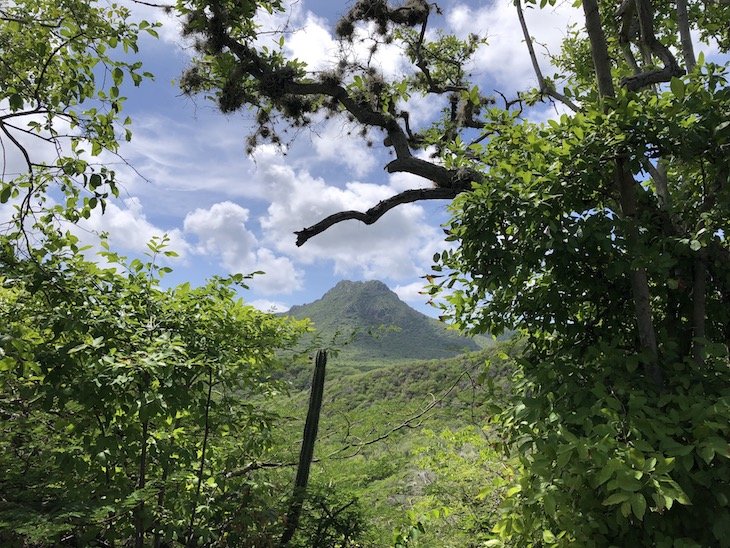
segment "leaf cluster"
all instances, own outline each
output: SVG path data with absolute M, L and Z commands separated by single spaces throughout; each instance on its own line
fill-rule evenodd
M 272 415 L 254 402 L 269 398 L 284 387 L 270 378 L 279 361 L 279 351 L 293 346 L 307 323 L 269 316 L 241 303 L 234 288 L 246 284 L 243 275 L 214 279 L 197 289 L 185 284 L 163 290 L 159 278 L 170 270 L 158 263 L 173 254 L 162 240 L 151 242 L 148 261 L 128 261 L 109 251 L 101 253 L 110 266 L 100 267 L 67 246 L 47 258 L 40 269 L 34 262 L 18 261 L 7 248 L 3 258 L 0 315 L 2 319 L 0 373 L 2 428 L 0 435 L 3 501 L 0 505 L 0 539 L 4 542 L 62 543 L 128 542 L 141 532 L 143 537 L 201 543 L 247 543 L 258 537 L 267 538 L 278 528 L 271 484 L 253 474 L 228 476 L 249 462 L 261 460 L 271 447 Z

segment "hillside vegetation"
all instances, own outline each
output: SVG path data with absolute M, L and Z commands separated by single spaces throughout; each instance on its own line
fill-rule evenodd
M 310 490 L 316 501 L 316 493 L 327 491 L 340 505 L 351 504 L 358 509 L 362 521 L 364 546 L 393 546 L 394 536 L 416 534 L 420 546 L 475 546 L 488 537 L 491 516 L 498 503 L 509 476 L 505 464 L 495 448 L 487 426 L 493 401 L 508 390 L 508 355 L 515 351 L 512 343 L 502 342 L 489 349 L 438 360 L 386 363 L 374 370 L 344 374 L 334 357 L 329 366 Z M 279 453 L 271 457 L 278 462 L 295 462 L 309 393 L 302 389 L 277 401 L 273 410 L 289 420 L 277 433 Z M 284 472 L 294 476 L 293 466 Z
M 308 318 L 312 321 L 322 341 L 343 345 L 339 349 L 339 360 L 345 363 L 359 362 L 363 365 L 384 360 L 397 360 L 430 359 L 451 357 L 463 352 L 476 350 L 480 347 L 472 340 L 447 329 L 440 322 L 416 311 L 400 300 L 396 294 L 380 281 L 355 282 L 341 281 L 321 298 L 309 304 L 292 307 L 286 315 L 299 319 Z

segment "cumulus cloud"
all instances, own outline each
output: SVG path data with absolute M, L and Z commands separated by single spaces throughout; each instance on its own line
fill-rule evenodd
M 270 188 L 271 205 L 260 220 L 265 243 L 304 264 L 310 264 L 322 260 L 333 260 L 336 274 L 345 276 L 354 275 L 373 278 L 405 279 L 423 273 L 424 264 L 418 259 L 420 251 L 436 242 L 443 242 L 443 234 L 428 224 L 423 206 L 412 204 L 402 205 L 390 211 L 375 224 L 368 226 L 356 221 L 346 221 L 309 240 L 305 246 L 297 249 L 293 232 L 316 222 L 333 213 L 353 209 L 364 210 L 395 193 L 389 186 L 354 181 L 345 184 L 343 188 L 328 185 L 323 179 L 314 177 L 305 170 L 296 171 L 284 163 L 269 150 L 261 150 L 257 156 L 260 176 Z
M 124 200 L 121 205 L 115 202 L 108 202 L 104 215 L 98 207 L 93 211 L 89 219 L 80 221 L 77 228 L 72 227 L 82 241 L 90 244 L 97 243 L 95 234 L 108 233 L 108 242 L 112 248 L 124 252 L 141 253 L 147 251 L 147 243 L 153 238 L 159 238 L 166 234 L 169 239 L 168 249 L 176 252 L 184 259 L 189 253 L 191 249 L 181 230 L 177 228 L 165 229 L 154 224 L 148 220 L 139 197 L 131 197 Z
M 314 149 L 317 154 L 317 161 L 322 162 L 335 162 L 346 166 L 354 176 L 360 177 L 366 174 L 375 167 L 376 161 L 372 149 L 366 146 L 367 137 L 360 136 L 358 127 L 354 127 L 354 134 L 350 133 L 353 128 L 343 122 L 340 118 L 326 120 L 324 127 L 313 136 Z
M 290 306 L 284 303 L 278 301 L 274 301 L 266 299 L 257 299 L 246 303 L 264 312 L 275 313 L 280 313 L 287 312 L 290 308 Z
M 425 281 L 417 281 L 409 284 L 399 285 L 393 288 L 393 290 L 398 296 L 402 300 L 406 302 L 424 304 L 429 298 L 421 293 L 424 291 Z
M 448 11 L 447 20 L 450 29 L 461 37 L 471 33 L 487 37 L 488 44 L 480 48 L 474 59 L 474 70 L 490 78 L 501 91 L 507 93 L 537 85 L 536 79 L 524 40 L 514 4 L 505 0 L 496 0 L 476 9 L 465 4 L 459 4 Z M 524 11 L 528 28 L 535 41 L 536 49 L 543 73 L 549 76 L 552 72 L 548 53 L 557 54 L 569 23 L 582 21 L 579 10 L 567 2 L 562 2 L 553 7 L 526 9 Z
M 257 241 L 253 233 L 247 229 L 246 222 L 249 218 L 249 211 L 234 203 L 228 201 L 212 205 L 209 209 L 197 209 L 187 215 L 184 221 L 184 232 L 197 236 L 198 243 L 194 248 L 197 253 L 205 255 L 219 255 L 222 265 L 234 272 L 243 271 L 240 267 L 250 265 L 255 261 L 255 256 Z
M 209 209 L 199 208 L 187 215 L 184 221 L 184 230 L 198 239 L 193 249 L 195 253 L 216 257 L 229 272 L 246 274 L 256 271 L 264 271 L 265 275 L 256 277 L 248 284 L 255 290 L 265 294 L 281 293 L 286 294 L 301 288 L 303 273 L 295 267 L 289 258 L 275 255 L 270 249 L 260 246 L 255 234 L 245 225 L 249 219 L 249 210 L 229 201 L 213 204 Z
M 339 50 L 337 42 L 329 31 L 327 22 L 311 12 L 304 14 L 300 10 L 292 13 L 294 20 L 291 26 L 296 26 L 296 30 L 287 36 L 285 40 L 285 49 L 288 55 L 306 63 L 308 70 L 313 71 L 329 70 L 334 68 L 337 62 L 336 57 Z

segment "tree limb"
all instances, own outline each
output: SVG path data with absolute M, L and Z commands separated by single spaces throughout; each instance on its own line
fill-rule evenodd
M 644 267 L 631 267 L 630 279 L 636 324 L 641 347 L 651 357 L 645 368 L 647 377 L 658 390 L 663 386 L 663 374 L 658 362 L 658 347 L 651 305 L 651 298 L 646 271 Z M 586 23 L 586 30 L 589 36 L 592 58 L 596 74 L 599 96 L 603 99 L 616 97 L 611 72 L 611 65 L 606 38 L 602 26 L 597 0 L 583 0 L 583 6 Z M 637 253 L 640 243 L 637 219 L 636 181 L 627 165 L 625 158 L 616 157 L 614 170 L 615 184 L 619 194 L 622 215 L 629 221 L 625 232 L 630 254 Z
M 534 48 L 532 39 L 529 33 L 521 4 L 521 0 L 515 0 L 514 2 L 525 41 L 538 82 L 540 93 L 548 96 L 562 103 L 576 113 L 580 108 L 566 97 L 555 90 L 552 86 L 548 84 L 544 77 L 540 68 Z
M 392 208 L 402 204 L 425 200 L 452 199 L 466 188 L 438 188 L 415 189 L 407 190 L 380 202 L 375 206 L 364 212 L 352 210 L 335 213 L 311 226 L 295 232 L 297 236 L 296 246 L 301 246 L 314 236 L 323 232 L 335 224 L 352 219 L 360 221 L 367 225 L 372 224 Z
M 638 18 L 640 33 L 640 40 L 650 53 L 657 56 L 663 62 L 663 68 L 640 73 L 622 79 L 622 85 L 632 91 L 637 91 L 645 87 L 662 82 L 668 82 L 672 77 L 681 75 L 685 72 L 680 68 L 674 56 L 667 46 L 660 42 L 656 37 L 654 30 L 654 9 L 650 0 L 635 0 L 636 14 Z
M 684 61 L 687 72 L 690 72 L 694 69 L 696 62 L 690 30 L 689 18 L 687 8 L 687 0 L 676 0 L 677 15 L 677 19 Z

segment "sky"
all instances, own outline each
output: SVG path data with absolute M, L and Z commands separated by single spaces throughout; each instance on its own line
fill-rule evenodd
M 354 127 L 338 119 L 319 119 L 311 128 L 287 134 L 291 139 L 283 150 L 269 145 L 259 146 L 251 156 L 246 156 L 246 138 L 253 129 L 253 115 L 246 111 L 224 116 L 205 97 L 184 97 L 175 83 L 190 60 L 191 50 L 180 36 L 177 23 L 153 8 L 128 3 L 135 19 L 161 20 L 160 39 L 143 38 L 139 56 L 155 81 L 121 91 L 128 98 L 123 111 L 132 117 L 133 141 L 121 144 L 120 159 L 108 156 L 122 187 L 120 199 L 109 204 L 104 215 L 96 213 L 81 225 L 82 239 L 93 242 L 95 232 L 108 231 L 111 248 L 133 257 L 144 251 L 150 237 L 167 233 L 171 248 L 178 252 L 168 283 L 188 281 L 198 285 L 210 276 L 263 271 L 267 274 L 253 277 L 243 298 L 263 310 L 285 311 L 290 306 L 314 301 L 340 280 L 382 280 L 412 307 L 431 315 L 437 314 L 420 292 L 435 253 L 447 247 L 441 226 L 449 217 L 447 201 L 400 205 L 369 227 L 353 220 L 336 225 L 298 249 L 293 232 L 310 225 L 335 212 L 350 209 L 364 210 L 403 190 L 425 186 L 429 183 L 410 175 L 385 173 L 387 150 L 377 139 L 370 149 Z M 480 48 L 473 61 L 472 75 L 486 90 L 495 89 L 507 95 L 537 85 L 512 0 L 496 0 L 492 2 L 441 2 L 445 15 L 434 20 L 435 25 L 461 36 L 473 33 L 487 36 L 488 44 Z M 316 71 L 332 66 L 337 45 L 333 37 L 334 24 L 351 3 L 331 1 L 289 0 L 287 15 L 293 32 L 286 36 L 286 53 L 307 63 L 309 70 Z M 552 74 L 547 52 L 556 53 L 570 23 L 581 22 L 580 14 L 568 1 L 553 7 L 525 12 L 546 75 Z M 397 47 L 380 48 L 377 61 L 386 75 L 400 75 L 408 68 Z M 443 103 L 415 98 L 408 106 L 414 124 L 426 124 L 443 108 Z M 280 26 L 284 20 L 281 16 L 259 18 L 262 30 Z M 538 119 L 558 115 L 560 111 L 548 105 L 533 114 Z M 355 54 L 366 51 L 367 43 L 357 44 Z

